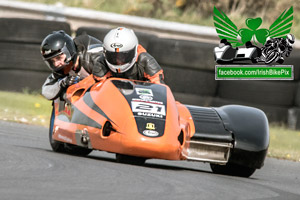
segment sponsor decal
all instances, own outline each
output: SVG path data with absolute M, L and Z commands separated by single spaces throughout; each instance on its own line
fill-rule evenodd
M 124 46 L 122 44 L 118 43 L 112 43 L 110 46 L 113 48 L 122 48 Z
M 155 130 L 155 124 L 153 123 L 147 123 L 146 125 L 146 129 L 151 130 Z
M 138 112 L 137 115 L 139 116 L 150 117 L 157 118 L 161 118 L 162 120 L 163 116 L 163 115 L 151 113 L 142 112 Z
M 155 137 L 159 135 L 160 134 L 156 131 L 152 130 L 145 130 L 144 129 L 143 134 L 150 137 Z
M 131 100 L 134 102 L 143 102 L 155 104 L 163 105 L 163 102 L 157 101 L 147 100 L 134 98 Z
M 72 143 L 72 139 L 69 138 L 60 134 L 58 134 L 58 138 L 63 140 L 69 143 Z
M 153 96 L 153 93 L 151 89 L 143 88 L 135 88 L 137 95 L 152 96 Z
M 153 99 L 153 97 L 151 96 L 145 95 L 141 95 L 138 97 L 142 100 L 147 101 L 152 101 Z

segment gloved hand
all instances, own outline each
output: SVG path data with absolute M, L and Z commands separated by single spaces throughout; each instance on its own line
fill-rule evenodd
M 68 76 L 64 78 L 61 80 L 61 87 L 64 87 L 65 88 L 78 82 L 79 80 L 80 79 L 76 76 Z

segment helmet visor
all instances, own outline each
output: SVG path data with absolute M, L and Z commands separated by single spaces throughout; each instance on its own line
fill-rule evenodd
M 128 51 L 122 52 L 115 52 L 105 51 L 105 57 L 108 62 L 114 65 L 123 65 L 132 61 L 132 60 L 135 56 L 136 50 L 136 48 L 132 48 L 134 49 Z

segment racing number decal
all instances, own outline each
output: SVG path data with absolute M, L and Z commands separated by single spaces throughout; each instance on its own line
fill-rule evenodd
M 132 111 L 134 112 L 138 112 L 151 113 L 165 116 L 165 105 L 153 104 L 154 103 L 142 102 L 135 102 L 133 101 L 131 102 L 132 106 Z
M 148 104 L 145 104 L 141 103 L 137 105 L 135 109 L 138 110 L 143 111 L 148 110 L 149 111 L 154 107 Z
M 150 137 L 159 137 L 164 135 L 165 127 L 165 121 L 167 113 L 167 90 L 165 86 L 144 82 L 140 82 L 130 82 L 130 88 L 134 89 L 135 92 L 126 93 L 122 92 L 121 94 L 127 99 L 128 104 L 131 108 L 132 113 L 135 119 L 138 130 L 139 133 L 145 136 Z M 114 85 L 119 89 L 125 88 L 123 82 L 117 80 L 113 80 Z

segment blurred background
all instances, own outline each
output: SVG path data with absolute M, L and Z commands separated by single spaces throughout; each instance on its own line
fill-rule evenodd
M 245 19 L 252 17 L 262 17 L 263 21 L 262 28 L 268 28 L 280 15 L 286 9 L 294 6 L 294 18 L 291 33 L 300 39 L 300 28 L 299 24 L 300 14 L 300 0 L 249 0 L 245 1 L 239 0 L 113 0 L 75 0 L 71 1 L 63 0 L 58 1 L 50 0 L 32 0 L 14 1 L 0 0 L 0 91 L 18 92 L 32 94 L 38 94 L 44 81 L 50 72 L 42 60 L 39 49 L 40 44 L 45 36 L 55 30 L 64 30 L 74 37 L 85 32 L 102 40 L 106 33 L 112 28 L 119 26 L 125 26 L 134 29 L 141 43 L 163 68 L 165 75 L 165 81 L 170 87 L 174 93 L 175 98 L 182 103 L 203 106 L 220 106 L 230 104 L 238 104 L 252 106 L 262 109 L 267 115 L 270 122 L 287 125 L 293 129 L 300 129 L 300 90 L 299 86 L 300 72 L 300 54 L 296 41 L 295 48 L 290 56 L 283 64 L 294 65 L 294 81 L 215 81 L 215 66 L 213 48 L 218 45 L 219 39 L 213 26 L 213 6 L 223 11 L 239 28 L 245 27 Z M 10 101 L 6 93 L 1 96 L 0 115 L 3 120 L 8 107 L 22 107 L 22 105 L 8 105 Z M 33 99 L 34 109 L 40 108 L 42 104 Z
M 292 31 L 299 39 L 300 29 L 299 23 L 300 15 L 300 0 L 262 0 L 258 1 L 254 0 L 124 0 L 75 0 L 71 1 L 65 0 L 21 0 L 25 2 L 37 2 L 49 4 L 55 4 L 59 2 L 66 6 L 86 8 L 101 11 L 112 12 L 121 14 L 138 16 L 185 23 L 209 26 L 213 26 L 213 22 L 212 15 L 214 6 L 221 10 L 229 16 L 238 27 L 244 26 L 245 19 L 249 17 L 260 17 L 264 20 L 262 26 L 267 27 L 286 9 L 293 5 L 294 9 L 294 25 Z

